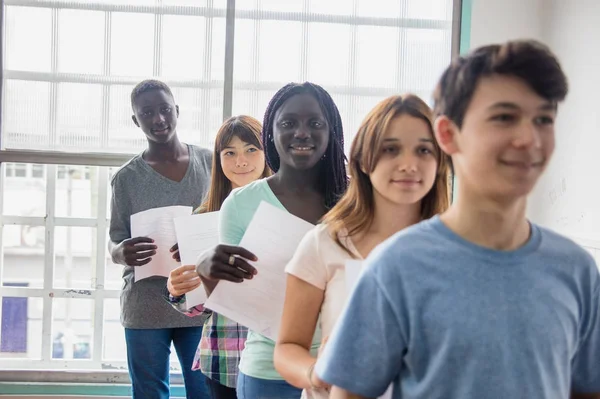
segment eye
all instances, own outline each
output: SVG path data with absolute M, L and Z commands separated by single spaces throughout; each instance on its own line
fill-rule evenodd
M 223 154 L 223 156 L 230 157 L 228 156 L 233 156 L 236 154 L 232 151 L 225 151 Z
M 172 109 L 171 107 L 166 107 L 162 109 L 162 112 L 165 113 L 171 113 Z
M 143 115 L 141 116 L 148 117 L 152 115 L 152 111 L 145 111 L 141 114 Z
M 554 118 L 550 116 L 544 115 L 546 116 L 540 116 L 536 118 L 535 117 L 534 123 L 537 125 L 553 125 L 554 123 Z
M 280 122 L 280 126 L 284 128 L 289 128 L 293 127 L 294 124 L 293 121 L 287 120 L 285 120 Z
M 399 148 L 396 146 L 385 146 L 387 147 L 383 147 L 382 152 L 385 154 L 391 154 L 391 155 L 395 154 L 399 152 Z
M 517 116 L 512 114 L 505 113 L 503 114 L 499 114 L 492 117 L 491 120 L 496 122 L 505 123 L 511 123 L 517 120 Z
M 417 149 L 417 153 L 422 155 L 426 155 L 433 154 L 433 152 L 430 148 L 426 147 L 420 147 Z
M 246 151 L 252 153 L 258 151 L 258 149 L 253 147 L 250 148 Z
M 321 121 L 313 121 L 311 124 L 312 127 L 316 129 L 320 129 L 324 127 L 325 125 L 325 123 Z

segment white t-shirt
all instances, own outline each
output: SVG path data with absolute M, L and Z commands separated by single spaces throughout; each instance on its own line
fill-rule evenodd
M 331 333 L 338 318 L 341 314 L 350 292 L 346 291 L 345 272 L 345 264 L 347 260 L 356 259 L 362 259 L 345 230 L 340 231 L 338 235 L 340 241 L 347 250 L 340 247 L 331 236 L 327 225 L 320 224 L 307 233 L 299 245 L 294 256 L 286 266 L 286 272 L 299 278 L 324 291 L 324 297 L 320 315 L 320 325 L 323 338 L 327 337 Z M 329 398 L 328 393 L 320 391 L 304 391 L 302 398 Z

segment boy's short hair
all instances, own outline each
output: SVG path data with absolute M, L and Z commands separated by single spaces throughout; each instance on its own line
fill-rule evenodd
M 131 93 L 131 105 L 134 109 L 135 100 L 143 93 L 155 90 L 161 90 L 168 94 L 174 99 L 174 97 L 168 85 L 161 81 L 152 79 L 148 79 L 141 82 L 136 85 L 133 89 Z
M 435 116 L 445 115 L 461 129 L 464 119 L 465 113 L 470 103 L 476 88 L 481 78 L 493 75 L 502 75 L 520 78 L 527 84 L 541 97 L 556 104 L 566 97 L 568 90 L 567 78 L 562 70 L 558 60 L 546 45 L 534 40 L 518 40 L 499 44 L 484 46 L 454 60 L 441 76 L 434 94 L 434 112 Z

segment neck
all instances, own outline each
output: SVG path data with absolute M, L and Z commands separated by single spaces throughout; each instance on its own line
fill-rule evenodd
M 162 143 L 158 143 L 148 140 L 149 145 L 144 154 L 144 158 L 149 161 L 176 161 L 183 155 L 187 153 L 187 149 L 185 145 L 181 143 L 176 134 L 170 142 Z
M 295 169 L 285 164 L 281 164 L 278 172 L 273 175 L 272 179 L 276 182 L 277 186 L 287 191 L 296 192 L 317 191 L 318 189 L 319 178 L 321 168 L 319 163 L 311 169 L 307 170 L 301 170 Z
M 383 240 L 388 238 L 399 231 L 414 224 L 418 223 L 421 219 L 421 201 L 411 204 L 395 204 L 374 192 L 374 214 L 373 219 L 365 235 L 375 235 Z
M 530 227 L 525 216 L 526 204 L 526 197 L 511 201 L 497 201 L 484 198 L 466 190 L 459 190 L 457 198 L 448 211 L 441 216 L 441 220 L 453 231 L 467 240 L 481 246 L 498 250 L 514 250 L 525 244 L 529 238 L 530 232 Z

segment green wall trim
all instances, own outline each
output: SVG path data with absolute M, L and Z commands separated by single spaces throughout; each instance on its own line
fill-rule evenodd
M 472 7 L 472 2 L 475 0 L 462 0 L 461 14 L 460 35 L 460 46 L 459 50 L 460 54 L 464 54 L 470 50 L 471 42 L 471 29 Z
M 131 397 L 131 386 L 127 384 L 59 384 L 37 383 L 16 383 L 0 382 L 0 394 L 35 395 L 68 395 L 91 396 L 120 396 Z M 171 388 L 171 398 L 179 397 L 185 398 L 185 388 L 176 386 Z

